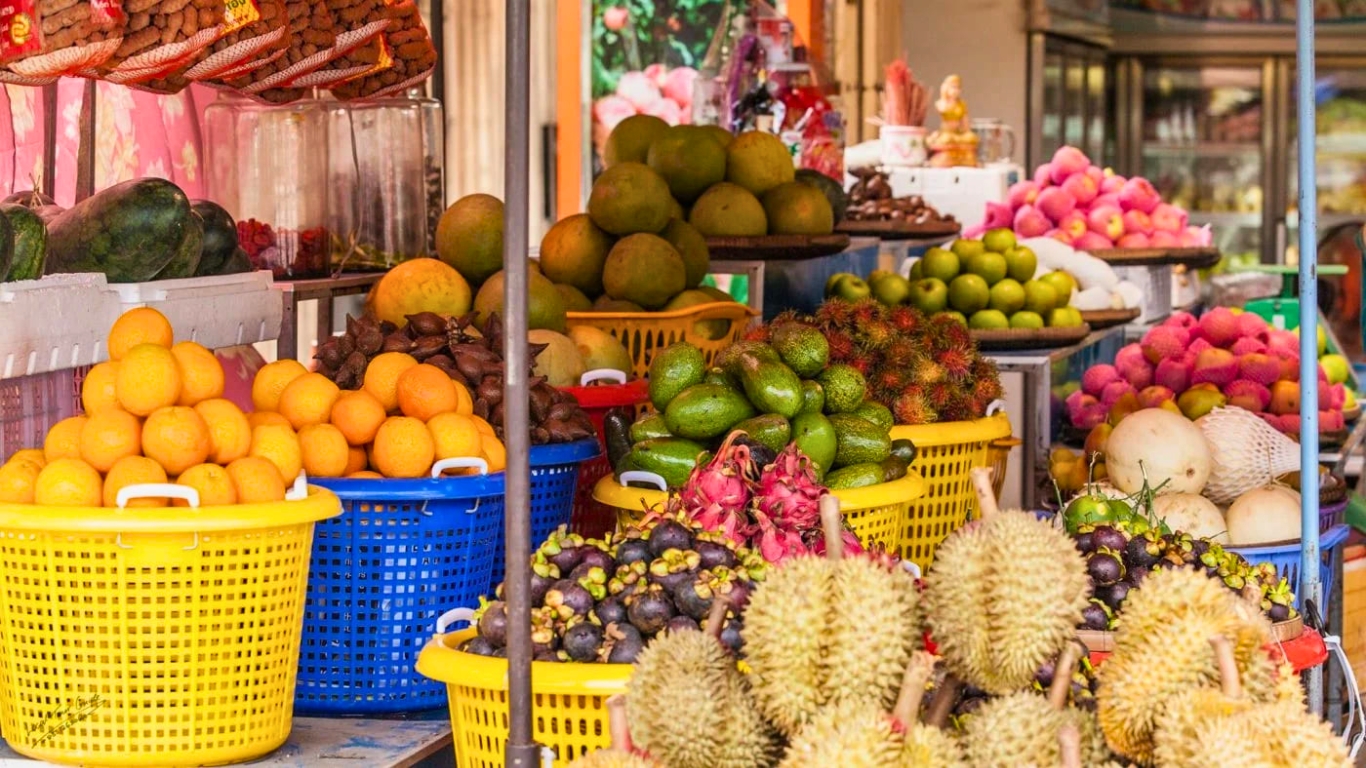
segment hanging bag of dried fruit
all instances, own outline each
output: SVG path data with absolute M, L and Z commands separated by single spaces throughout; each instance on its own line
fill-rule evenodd
M 286 37 L 287 22 L 284 0 L 226 0 L 225 15 L 220 37 L 207 47 L 173 65 L 168 71 L 157 71 L 151 76 L 127 81 L 132 88 L 159 93 L 176 93 L 194 82 L 228 71 L 240 70 L 245 62 L 257 61 L 272 54 L 283 55 L 288 44 Z
M 327 88 L 340 83 L 379 72 L 392 66 L 392 57 L 382 33 L 393 22 L 385 12 L 385 0 L 329 0 L 326 4 L 332 15 L 337 35 L 331 59 L 316 69 L 299 75 L 280 87 L 266 90 L 258 94 L 263 100 L 273 103 L 284 103 L 302 98 L 305 89 L 316 87 Z
M 182 66 L 199 55 L 221 35 L 225 17 L 224 0 L 127 0 L 124 9 L 129 17 L 122 42 L 113 55 L 100 65 L 80 74 L 122 84 L 150 80 Z
M 401 92 L 417 85 L 429 78 L 436 65 L 436 52 L 429 33 L 422 21 L 419 10 L 412 0 L 400 0 L 386 7 L 385 14 L 393 21 L 382 35 L 392 58 L 391 66 L 359 78 L 348 80 L 330 89 L 341 100 L 381 97 Z
M 15 77 L 3 81 L 27 85 L 43 85 L 55 77 L 76 72 L 102 63 L 115 53 L 121 44 L 126 17 L 119 0 L 4 0 L 0 7 L 9 11 L 0 24 L 3 28 L 0 43 L 0 60 Z

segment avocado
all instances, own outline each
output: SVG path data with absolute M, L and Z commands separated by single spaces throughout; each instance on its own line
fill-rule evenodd
M 825 395 L 825 411 L 830 414 L 849 413 L 853 411 L 863 402 L 866 391 L 866 381 L 861 373 L 849 365 L 837 364 L 828 367 L 818 375 L 817 379 L 823 387 Z
M 865 462 L 844 467 L 835 470 L 826 475 L 823 483 L 832 490 L 860 488 L 877 485 L 883 482 L 883 468 L 879 463 Z
M 791 425 L 787 419 L 777 414 L 764 414 L 743 421 L 735 425 L 733 429 L 743 431 L 755 441 L 777 453 L 782 451 L 790 441 L 791 435 Z
M 801 409 L 803 402 L 800 379 L 789 367 L 780 362 L 764 361 L 754 355 L 746 353 L 740 356 L 739 369 L 739 379 L 749 400 L 760 412 L 777 414 L 786 419 L 794 417 Z
M 736 424 L 755 415 L 755 409 L 744 395 L 721 385 L 701 383 L 688 387 L 671 400 L 664 412 L 666 424 L 671 434 L 690 439 L 704 440 L 724 434 Z
M 706 371 L 706 364 L 701 350 L 686 342 L 678 342 L 656 353 L 649 367 L 648 376 L 649 397 L 656 409 L 662 412 L 679 393 L 689 387 L 702 382 Z
M 737 379 L 725 371 L 720 368 L 714 367 L 708 370 L 704 378 L 704 383 L 709 383 L 721 385 L 737 391 L 741 391 L 742 387 Z
M 798 448 L 816 464 L 818 473 L 823 474 L 830 469 L 836 456 L 838 443 L 835 429 L 831 422 L 825 415 L 818 413 L 801 413 L 791 421 L 791 440 L 797 444 Z
M 883 472 L 883 482 L 891 482 L 903 478 L 907 474 L 908 468 L 908 464 L 899 457 L 893 454 L 883 461 L 881 465 Z
M 908 466 L 913 463 L 917 455 L 917 450 L 913 442 L 908 439 L 902 438 L 893 440 L 891 446 L 891 451 L 893 455 L 903 460 Z
M 663 477 L 670 487 L 680 487 L 685 483 L 697 464 L 698 457 L 705 449 L 699 444 L 690 440 L 678 438 L 656 438 L 637 443 L 625 460 L 638 469 L 655 473 Z
M 888 408 L 881 403 L 871 400 L 866 400 L 851 412 L 857 416 L 878 426 L 885 430 L 890 430 L 895 422 L 894 416 Z
M 740 357 L 747 353 L 752 355 L 764 361 L 775 362 L 781 362 L 781 358 L 771 346 L 762 342 L 743 340 L 734 343 L 722 350 L 716 357 L 713 365 L 738 378 Z
M 829 351 L 828 341 L 821 331 L 813 327 L 794 322 L 785 322 L 774 327 L 772 333 L 772 346 L 781 358 L 800 378 L 811 378 L 820 373 L 828 363 Z
M 872 423 L 851 414 L 836 414 L 829 417 L 837 438 L 837 450 L 833 466 L 842 467 L 865 463 L 880 463 L 891 454 L 891 442 L 887 431 Z
M 629 432 L 631 443 L 637 443 L 656 438 L 672 437 L 669 431 L 663 415 L 656 413 L 641 418 L 630 425 Z
M 800 413 L 822 413 L 824 409 L 825 399 L 823 388 L 820 383 L 812 380 L 803 380 L 801 384 L 803 401 Z

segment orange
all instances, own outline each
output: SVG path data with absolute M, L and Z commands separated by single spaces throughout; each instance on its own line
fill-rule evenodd
M 368 392 L 360 390 L 342 392 L 333 407 L 330 417 L 331 423 L 340 429 L 350 446 L 363 446 L 373 441 L 375 434 L 386 418 L 386 412 L 381 402 Z
M 278 411 L 278 404 L 282 392 L 293 380 L 307 373 L 307 369 L 296 360 L 288 359 L 270 363 L 260 369 L 253 380 L 251 398 L 256 411 Z
M 364 470 L 351 473 L 345 476 L 348 479 L 383 479 L 383 475 L 373 471 Z
M 297 430 L 309 425 L 327 422 L 333 407 L 340 394 L 338 386 L 321 374 L 314 372 L 298 377 L 288 384 L 281 394 L 277 410 L 288 420 L 293 428 Z
M 365 449 L 361 447 L 352 446 L 348 448 L 348 459 L 346 469 L 344 475 L 349 476 L 357 472 L 364 470 L 368 467 L 368 458 Z
M 225 387 L 225 375 L 221 364 L 212 352 L 198 343 L 187 341 L 173 345 L 171 351 L 178 365 L 182 381 L 182 388 L 177 404 L 183 406 L 193 406 L 202 401 L 222 397 Z
M 397 383 L 400 376 L 410 368 L 418 365 L 418 361 L 409 354 L 397 352 L 382 353 L 371 360 L 366 369 L 363 379 L 363 390 L 374 396 L 383 406 L 387 412 L 396 411 L 399 406 L 397 391 Z
M 484 458 L 488 461 L 490 473 L 506 470 L 507 460 L 506 449 L 503 443 L 495 437 L 489 436 L 483 440 L 481 446 Z
M 82 384 L 82 405 L 87 415 L 93 415 L 109 409 L 120 409 L 116 394 L 116 380 L 119 362 L 107 361 L 96 365 L 87 373 Z
M 284 501 L 285 485 L 275 464 L 265 459 L 249 456 L 237 460 L 229 464 L 226 469 L 236 491 L 238 502 L 244 504 Z
M 47 463 L 62 458 L 80 458 L 80 435 L 89 417 L 83 416 L 70 417 L 60 421 L 49 430 L 44 443 L 44 456 Z
M 168 349 L 152 344 L 139 344 L 127 352 L 116 373 L 116 398 L 123 409 L 137 416 L 147 416 L 157 409 L 174 405 L 180 397 L 182 380 L 176 359 Z
M 480 450 L 482 437 L 471 417 L 452 412 L 447 412 L 434 417 L 426 423 L 434 441 L 436 460 L 460 457 L 478 457 L 482 455 Z
M 231 477 L 225 468 L 215 463 L 205 463 L 189 468 L 178 477 L 177 484 L 194 488 L 198 491 L 200 506 L 220 506 L 237 504 L 238 494 Z M 188 502 L 176 498 L 172 504 L 179 507 L 188 506 Z
M 0 467 L 0 503 L 11 503 L 28 504 L 33 503 L 37 480 L 44 466 L 29 458 L 15 457 Z
M 46 458 L 43 449 L 23 449 L 16 452 L 9 457 L 7 461 L 13 461 L 21 459 L 27 460 L 36 463 L 40 469 L 46 464 Z
M 268 425 L 254 428 L 252 436 L 252 443 L 248 456 L 267 459 L 275 465 L 282 479 L 287 478 L 291 485 L 302 469 L 302 457 L 300 444 L 296 433 L 287 426 Z
M 420 364 L 409 368 L 400 375 L 396 384 L 396 392 L 400 410 L 405 415 L 425 422 L 438 414 L 455 411 L 459 402 L 458 396 L 454 383 L 447 374 L 437 367 L 426 364 Z
M 350 448 L 340 430 L 331 424 L 315 424 L 304 427 L 297 435 L 301 451 L 303 469 L 309 476 L 322 477 L 342 477 L 346 472 L 350 459 Z
M 80 446 L 80 458 L 100 472 L 109 472 L 122 458 L 140 455 L 142 451 L 141 432 L 142 426 L 138 418 L 122 410 L 112 409 L 88 417 L 81 431 Z
M 458 403 L 455 411 L 460 414 L 465 415 L 473 415 L 473 401 L 469 391 L 461 382 L 452 381 L 457 393 Z
M 497 437 L 495 430 L 486 420 L 478 416 L 472 416 L 477 428 L 480 432 L 480 433 L 489 437 Z
M 246 415 L 249 425 L 253 430 L 257 427 L 270 425 L 290 427 L 292 430 L 289 420 L 277 412 L 269 411 L 255 411 Z
M 125 312 L 115 321 L 109 333 L 107 342 L 110 359 L 116 361 L 122 360 L 132 348 L 140 344 L 149 343 L 168 349 L 172 348 L 174 337 L 173 330 L 167 318 L 158 311 L 147 307 L 140 307 Z
M 414 478 L 424 476 L 430 468 L 435 454 L 435 445 L 431 434 L 424 423 L 411 417 L 391 417 L 380 428 L 375 438 L 371 466 L 385 476 L 393 478 Z
M 47 464 L 38 475 L 35 484 L 34 500 L 36 504 L 50 506 L 67 506 L 100 507 L 102 502 L 102 482 L 99 472 L 82 460 L 73 458 L 59 458 Z
M 152 483 L 167 483 L 166 471 L 154 460 L 141 456 L 126 456 L 115 463 L 106 476 L 103 488 L 102 499 L 104 507 L 117 507 L 117 495 L 121 489 L 128 486 Z M 126 507 L 158 508 L 167 506 L 167 499 L 163 497 L 144 497 L 130 500 Z
M 204 421 L 209 431 L 212 446 L 209 459 L 216 464 L 223 465 L 247 455 L 250 447 L 252 427 L 247 416 L 231 401 L 219 398 L 202 401 L 193 408 Z
M 203 418 L 192 408 L 181 406 L 172 406 L 155 411 L 145 422 L 142 435 L 143 453 L 163 466 L 169 475 L 176 476 L 193 466 L 205 462 L 213 448 L 212 438 L 208 427 Z

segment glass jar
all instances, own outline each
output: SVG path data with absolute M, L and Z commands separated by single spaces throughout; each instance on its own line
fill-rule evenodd
M 328 120 L 330 152 L 329 187 L 332 192 L 333 263 L 346 271 L 385 270 L 410 259 L 434 253 L 434 231 L 445 206 L 442 173 L 442 113 L 439 101 L 424 96 L 420 88 L 401 96 L 358 102 L 329 102 Z
M 327 126 L 324 104 L 312 99 L 284 105 L 266 105 L 226 92 L 206 108 L 204 121 L 207 189 L 210 198 L 222 205 L 237 221 L 239 242 L 257 269 L 270 269 L 279 280 L 324 277 L 330 274 L 330 240 L 328 229 Z

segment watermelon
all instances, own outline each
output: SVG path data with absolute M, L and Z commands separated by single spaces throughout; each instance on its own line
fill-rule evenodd
M 187 229 L 184 237 L 171 262 L 154 279 L 161 280 L 185 278 L 196 276 L 202 253 L 203 227 L 199 215 L 191 211 L 191 224 Z
M 0 204 L 0 212 L 7 221 L 13 231 L 13 257 L 7 280 L 37 279 L 43 275 L 46 258 L 46 245 L 47 233 L 46 226 L 40 217 L 32 210 L 20 204 Z M 0 270 L 0 279 L 5 279 L 3 270 Z
M 0 281 L 14 279 L 9 277 L 12 270 L 14 250 L 14 232 L 7 217 L 0 215 Z
M 111 283 L 151 281 L 175 259 L 193 223 L 188 197 L 173 183 L 156 177 L 123 182 L 95 194 L 53 219 L 48 226 L 47 274 L 102 272 Z
M 25 190 L 15 192 L 2 200 L 0 204 L 14 204 L 33 209 L 49 205 L 55 205 L 55 201 L 46 195 L 36 190 Z
M 200 217 L 203 227 L 203 253 L 196 274 L 201 275 L 210 275 L 219 274 L 221 269 L 238 247 L 237 226 L 230 214 L 216 203 L 205 200 L 196 200 L 191 202 L 191 208 Z
M 253 266 L 246 251 L 238 247 L 220 268 L 217 274 L 223 275 L 243 273 L 253 271 Z

